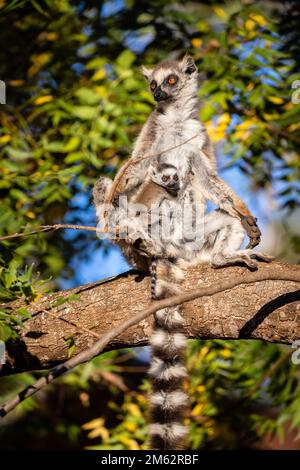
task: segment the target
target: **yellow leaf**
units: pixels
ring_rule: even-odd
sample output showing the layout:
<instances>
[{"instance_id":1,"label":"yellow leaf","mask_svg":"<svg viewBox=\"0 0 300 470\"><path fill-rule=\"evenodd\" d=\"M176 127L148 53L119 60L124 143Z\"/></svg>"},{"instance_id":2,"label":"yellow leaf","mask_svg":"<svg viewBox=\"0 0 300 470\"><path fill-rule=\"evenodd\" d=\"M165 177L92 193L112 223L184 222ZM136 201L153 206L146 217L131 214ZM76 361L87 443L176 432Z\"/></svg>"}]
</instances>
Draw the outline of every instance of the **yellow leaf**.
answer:
<instances>
[{"instance_id":1,"label":"yellow leaf","mask_svg":"<svg viewBox=\"0 0 300 470\"><path fill-rule=\"evenodd\" d=\"M33 64L28 70L28 76L31 77L35 75L44 65L50 61L53 55L52 53L41 53L43 54L35 55L31 56L31 60Z\"/></svg>"},{"instance_id":2,"label":"yellow leaf","mask_svg":"<svg viewBox=\"0 0 300 470\"><path fill-rule=\"evenodd\" d=\"M129 421L125 421L127 422L124 422L124 427L130 432L135 432L137 429L137 424L133 422Z\"/></svg>"},{"instance_id":3,"label":"yellow leaf","mask_svg":"<svg viewBox=\"0 0 300 470\"><path fill-rule=\"evenodd\" d=\"M6 0L0 0L0 9L4 7L6 3Z\"/></svg>"},{"instance_id":4,"label":"yellow leaf","mask_svg":"<svg viewBox=\"0 0 300 470\"><path fill-rule=\"evenodd\" d=\"M50 32L45 34L47 35L45 36L48 41L53 41L57 40L58 36L59 35L55 32Z\"/></svg>"},{"instance_id":5,"label":"yellow leaf","mask_svg":"<svg viewBox=\"0 0 300 470\"><path fill-rule=\"evenodd\" d=\"M281 98L276 96L270 96L266 98L271 102L275 104L281 104L285 101Z\"/></svg>"},{"instance_id":6,"label":"yellow leaf","mask_svg":"<svg viewBox=\"0 0 300 470\"><path fill-rule=\"evenodd\" d=\"M91 77L92 81L96 81L101 80L106 76L106 72L104 68L99 69L96 73L95 71L95 74Z\"/></svg>"},{"instance_id":7,"label":"yellow leaf","mask_svg":"<svg viewBox=\"0 0 300 470\"><path fill-rule=\"evenodd\" d=\"M223 140L225 137L225 132L221 129L220 131L216 131L209 133L210 136L212 141L215 142L217 142Z\"/></svg>"},{"instance_id":8,"label":"yellow leaf","mask_svg":"<svg viewBox=\"0 0 300 470\"><path fill-rule=\"evenodd\" d=\"M106 87L102 86L96 86L95 89L96 93L100 95L98 96L104 97L108 95L108 91Z\"/></svg>"},{"instance_id":9,"label":"yellow leaf","mask_svg":"<svg viewBox=\"0 0 300 470\"><path fill-rule=\"evenodd\" d=\"M39 34L38 39L39 41L43 41L47 40L49 41L53 41L57 40L58 36L59 35L55 32L50 32L44 31Z\"/></svg>"},{"instance_id":10,"label":"yellow leaf","mask_svg":"<svg viewBox=\"0 0 300 470\"><path fill-rule=\"evenodd\" d=\"M295 124L291 124L288 128L289 129L287 130L292 132L299 129L300 127L300 123L293 123Z\"/></svg>"},{"instance_id":11,"label":"yellow leaf","mask_svg":"<svg viewBox=\"0 0 300 470\"><path fill-rule=\"evenodd\" d=\"M42 294L41 293L37 293L33 301L33 303L37 302L42 296Z\"/></svg>"},{"instance_id":12,"label":"yellow leaf","mask_svg":"<svg viewBox=\"0 0 300 470\"><path fill-rule=\"evenodd\" d=\"M27 217L31 219L35 219L36 216L35 216L34 212L30 211L29 210L26 214Z\"/></svg>"},{"instance_id":13,"label":"yellow leaf","mask_svg":"<svg viewBox=\"0 0 300 470\"><path fill-rule=\"evenodd\" d=\"M263 113L263 116L266 121L274 120L279 118L280 116L280 114L278 113L269 114L267 113Z\"/></svg>"},{"instance_id":14,"label":"yellow leaf","mask_svg":"<svg viewBox=\"0 0 300 470\"><path fill-rule=\"evenodd\" d=\"M11 80L8 82L10 86L16 87L21 86L25 84L25 81L23 80Z\"/></svg>"},{"instance_id":15,"label":"yellow leaf","mask_svg":"<svg viewBox=\"0 0 300 470\"><path fill-rule=\"evenodd\" d=\"M87 437L91 439L93 439L97 437L101 437L104 440L109 438L109 433L107 429L103 427L104 428L97 428L88 433Z\"/></svg>"},{"instance_id":16,"label":"yellow leaf","mask_svg":"<svg viewBox=\"0 0 300 470\"><path fill-rule=\"evenodd\" d=\"M248 31L253 31L255 29L256 25L256 24L252 19L251 21L250 19L245 22L245 29Z\"/></svg>"},{"instance_id":17,"label":"yellow leaf","mask_svg":"<svg viewBox=\"0 0 300 470\"><path fill-rule=\"evenodd\" d=\"M102 427L104 423L104 419L102 418L96 418L82 425L82 428L85 430L94 429L98 427Z\"/></svg>"},{"instance_id":18,"label":"yellow leaf","mask_svg":"<svg viewBox=\"0 0 300 470\"><path fill-rule=\"evenodd\" d=\"M9 142L10 140L11 142L11 136L9 135L4 135L0 137L0 145L3 144L5 144Z\"/></svg>"},{"instance_id":19,"label":"yellow leaf","mask_svg":"<svg viewBox=\"0 0 300 470\"><path fill-rule=\"evenodd\" d=\"M140 448L137 442L133 439L131 439L124 435L120 435L119 438L120 442L129 447L130 450L139 450Z\"/></svg>"},{"instance_id":20,"label":"yellow leaf","mask_svg":"<svg viewBox=\"0 0 300 470\"><path fill-rule=\"evenodd\" d=\"M38 98L34 101L35 105L41 105L52 101L53 100L53 96L51 95L46 95L42 96Z\"/></svg>"},{"instance_id":21,"label":"yellow leaf","mask_svg":"<svg viewBox=\"0 0 300 470\"><path fill-rule=\"evenodd\" d=\"M240 130L245 130L256 124L256 120L254 119L247 119L245 120L240 124L236 127Z\"/></svg>"},{"instance_id":22,"label":"yellow leaf","mask_svg":"<svg viewBox=\"0 0 300 470\"><path fill-rule=\"evenodd\" d=\"M239 130L241 131L236 131L234 134L235 139L239 140L240 138L241 140L246 138L249 134L248 134L243 130Z\"/></svg>"},{"instance_id":23,"label":"yellow leaf","mask_svg":"<svg viewBox=\"0 0 300 470\"><path fill-rule=\"evenodd\" d=\"M218 122L218 126L219 128L219 124L229 124L230 120L230 114L228 113L223 113L219 118Z\"/></svg>"},{"instance_id":24,"label":"yellow leaf","mask_svg":"<svg viewBox=\"0 0 300 470\"><path fill-rule=\"evenodd\" d=\"M248 16L258 23L261 26L265 26L267 22L266 21L266 20L262 15L254 13L252 13Z\"/></svg>"},{"instance_id":25,"label":"yellow leaf","mask_svg":"<svg viewBox=\"0 0 300 470\"><path fill-rule=\"evenodd\" d=\"M222 8L218 6L214 6L213 9L217 16L218 16L223 19L227 19L227 14Z\"/></svg>"},{"instance_id":26,"label":"yellow leaf","mask_svg":"<svg viewBox=\"0 0 300 470\"><path fill-rule=\"evenodd\" d=\"M247 91L251 91L254 87L254 83L249 83L246 87Z\"/></svg>"},{"instance_id":27,"label":"yellow leaf","mask_svg":"<svg viewBox=\"0 0 300 470\"><path fill-rule=\"evenodd\" d=\"M221 352L221 356L225 358L227 358L231 357L231 351L228 349L223 349Z\"/></svg>"},{"instance_id":28,"label":"yellow leaf","mask_svg":"<svg viewBox=\"0 0 300 470\"><path fill-rule=\"evenodd\" d=\"M199 393L203 393L206 389L207 388L203 385L199 385L198 387L197 385L197 390Z\"/></svg>"},{"instance_id":29,"label":"yellow leaf","mask_svg":"<svg viewBox=\"0 0 300 470\"><path fill-rule=\"evenodd\" d=\"M52 170L55 172L59 171L60 168L59 165L55 164L52 166Z\"/></svg>"},{"instance_id":30,"label":"yellow leaf","mask_svg":"<svg viewBox=\"0 0 300 470\"><path fill-rule=\"evenodd\" d=\"M140 417L142 416L141 412L139 408L136 404L132 403L128 403L127 405L126 403L126 409L133 415L131 416Z\"/></svg>"},{"instance_id":31,"label":"yellow leaf","mask_svg":"<svg viewBox=\"0 0 300 470\"><path fill-rule=\"evenodd\" d=\"M207 354L209 352L209 348L207 346L203 346L205 347L202 347L200 351L198 357L199 355L199 359L203 359Z\"/></svg>"},{"instance_id":32,"label":"yellow leaf","mask_svg":"<svg viewBox=\"0 0 300 470\"><path fill-rule=\"evenodd\" d=\"M191 413L192 416L198 416L202 411L205 405L201 403L200 403L198 404L194 407L194 408Z\"/></svg>"},{"instance_id":33,"label":"yellow leaf","mask_svg":"<svg viewBox=\"0 0 300 470\"><path fill-rule=\"evenodd\" d=\"M138 400L139 404L144 405L147 403L146 397L142 394L137 394L136 399L137 397L137 402Z\"/></svg>"},{"instance_id":34,"label":"yellow leaf","mask_svg":"<svg viewBox=\"0 0 300 470\"><path fill-rule=\"evenodd\" d=\"M197 49L198 48L200 48L201 47L203 42L202 39L198 38L193 38L191 41L192 46Z\"/></svg>"}]
</instances>

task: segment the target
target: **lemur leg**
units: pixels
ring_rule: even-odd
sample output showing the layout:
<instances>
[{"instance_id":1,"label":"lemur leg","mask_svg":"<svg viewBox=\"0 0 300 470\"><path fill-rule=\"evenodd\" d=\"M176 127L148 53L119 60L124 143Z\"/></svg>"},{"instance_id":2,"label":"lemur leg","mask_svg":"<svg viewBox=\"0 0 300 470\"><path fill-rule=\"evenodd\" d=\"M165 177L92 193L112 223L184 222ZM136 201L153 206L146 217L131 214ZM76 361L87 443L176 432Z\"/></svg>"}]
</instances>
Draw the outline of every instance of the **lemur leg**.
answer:
<instances>
[{"instance_id":1,"label":"lemur leg","mask_svg":"<svg viewBox=\"0 0 300 470\"><path fill-rule=\"evenodd\" d=\"M242 243L246 233L239 219L231 216L221 210L217 210L210 213L204 217L204 242L202 247L199 252L199 256L204 255L211 263L213 267L219 267L233 265L239 263L243 263L253 269L257 269L257 264L256 260L261 260L269 263L273 258L269 255L249 249L240 249Z\"/></svg>"}]
</instances>

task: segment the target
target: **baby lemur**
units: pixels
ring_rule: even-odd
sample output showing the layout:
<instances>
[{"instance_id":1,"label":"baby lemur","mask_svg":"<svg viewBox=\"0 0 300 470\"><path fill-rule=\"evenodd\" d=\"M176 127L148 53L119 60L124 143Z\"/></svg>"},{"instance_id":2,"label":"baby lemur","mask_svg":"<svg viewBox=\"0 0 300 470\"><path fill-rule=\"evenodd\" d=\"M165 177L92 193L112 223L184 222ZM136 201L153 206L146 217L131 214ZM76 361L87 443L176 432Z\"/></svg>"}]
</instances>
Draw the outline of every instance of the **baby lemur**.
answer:
<instances>
[{"instance_id":1,"label":"baby lemur","mask_svg":"<svg viewBox=\"0 0 300 470\"><path fill-rule=\"evenodd\" d=\"M134 213L129 219L129 224L137 225L137 235L114 241L120 245L128 261L140 269L150 269L152 258L157 259L155 298L165 298L180 292L183 275L180 265L208 261L214 268L243 262L253 269L257 267L256 259L270 261L272 257L252 251L260 240L260 232L255 219L241 200L234 192L217 174L214 152L206 131L198 116L199 105L198 92L198 71L192 58L186 55L182 60L162 61L152 69L143 67L142 71L150 85L150 89L158 108L152 112L137 138L131 158L135 164L129 166L116 191L112 195L110 179L100 179L94 187L94 200L98 217L101 213L100 203L113 199L115 205L120 196L127 196L128 206L132 203L163 205L167 201L180 207L188 201L197 209L204 231L197 246L188 239L178 243L173 240L154 239L149 236L148 223L136 218ZM152 360L149 374L152 382L152 394L150 398L152 422L149 429L152 449L175 449L183 447L186 430L183 421L188 403L188 398L182 388L187 375L184 362L184 353L186 342L183 318L179 306L157 311L153 334L150 340L152 351ZM168 175L158 172L159 180L151 177L153 158L144 158L148 155L156 155L161 164L173 165L173 185L176 172L182 185L175 197L172 188L167 188L161 183L167 183L166 176L171 176L168 169ZM205 215L206 200L210 200L218 206L217 210ZM246 249L240 249L246 233L251 241Z\"/></svg>"}]
</instances>

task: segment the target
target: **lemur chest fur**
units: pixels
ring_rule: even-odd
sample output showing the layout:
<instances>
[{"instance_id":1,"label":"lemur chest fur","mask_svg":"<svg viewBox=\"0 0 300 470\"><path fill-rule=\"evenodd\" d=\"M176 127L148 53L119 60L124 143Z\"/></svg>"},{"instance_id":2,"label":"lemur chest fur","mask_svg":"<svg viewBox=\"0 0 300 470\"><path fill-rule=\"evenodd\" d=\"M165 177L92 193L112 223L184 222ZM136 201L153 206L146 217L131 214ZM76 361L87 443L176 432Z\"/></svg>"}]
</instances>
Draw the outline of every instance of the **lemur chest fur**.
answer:
<instances>
[{"instance_id":1,"label":"lemur chest fur","mask_svg":"<svg viewBox=\"0 0 300 470\"><path fill-rule=\"evenodd\" d=\"M194 118L188 117L184 120L184 111L182 115L178 109L178 114L173 110L160 115L157 119L156 126L156 137L151 150L158 153L167 150L159 158L175 165L182 174L188 171L189 164L193 156L196 155L205 143L205 135L203 126L200 121Z\"/></svg>"}]
</instances>

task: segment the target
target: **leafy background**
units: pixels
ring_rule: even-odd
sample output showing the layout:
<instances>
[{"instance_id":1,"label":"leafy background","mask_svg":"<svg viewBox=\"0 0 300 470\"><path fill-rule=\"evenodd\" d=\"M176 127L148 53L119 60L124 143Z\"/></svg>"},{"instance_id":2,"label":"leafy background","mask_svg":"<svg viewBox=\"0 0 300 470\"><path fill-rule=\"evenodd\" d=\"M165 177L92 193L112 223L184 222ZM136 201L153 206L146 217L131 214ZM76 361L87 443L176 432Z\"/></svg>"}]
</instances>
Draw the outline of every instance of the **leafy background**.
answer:
<instances>
[{"instance_id":1,"label":"leafy background","mask_svg":"<svg viewBox=\"0 0 300 470\"><path fill-rule=\"evenodd\" d=\"M300 105L292 102L293 82L300 79L299 60L300 12L298 2L250 1L212 2L145 0L80 1L72 0L0 0L0 79L6 83L7 105L0 105L0 229L2 235L60 222L95 225L95 216L91 201L91 187L101 173L113 177L121 163L129 156L134 139L154 106L138 67L143 63L150 66L167 57L176 58L189 50L201 71L200 95L202 102L200 117L205 124L215 145L221 174L243 198L258 217L263 230L262 248L289 262L299 262L299 179ZM300 446L294 441L300 430L300 402L299 369L290 362L290 349L283 346L254 341L190 341L188 364L191 378L192 413L189 418L191 447L207 449ZM0 423L0 439L2 448L76 448L143 449L146 435L147 395L148 385L146 377L147 351L125 351L106 353L69 374L38 394L37 398L27 400ZM58 231L0 243L0 338L5 341L15 339L28 313L24 308L10 315L5 303L20 297L32 302L45 291L71 287L124 271L128 268L117 250L96 239L90 232ZM1 403L40 374L22 374L0 379Z\"/></svg>"}]
</instances>

